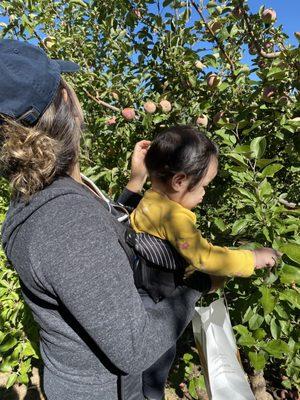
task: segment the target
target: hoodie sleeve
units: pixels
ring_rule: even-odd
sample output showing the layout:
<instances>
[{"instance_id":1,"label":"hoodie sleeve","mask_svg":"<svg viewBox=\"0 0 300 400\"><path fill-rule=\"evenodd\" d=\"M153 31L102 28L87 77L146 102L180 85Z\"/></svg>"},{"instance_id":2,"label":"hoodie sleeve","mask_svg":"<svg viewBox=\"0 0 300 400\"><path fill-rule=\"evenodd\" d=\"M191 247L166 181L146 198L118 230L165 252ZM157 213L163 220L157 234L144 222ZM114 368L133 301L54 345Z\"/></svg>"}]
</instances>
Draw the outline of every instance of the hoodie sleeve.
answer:
<instances>
[{"instance_id":1,"label":"hoodie sleeve","mask_svg":"<svg viewBox=\"0 0 300 400\"><path fill-rule=\"evenodd\" d=\"M123 191L117 200L117 202L118 202L126 206L136 208L143 196L141 194L134 192L133 192L125 187Z\"/></svg>"},{"instance_id":2,"label":"hoodie sleeve","mask_svg":"<svg viewBox=\"0 0 300 400\"><path fill-rule=\"evenodd\" d=\"M51 286L55 295L68 310L114 365L124 372L134 374L146 369L168 349L173 345L193 317L195 303L200 296L200 292L184 287L178 287L170 297L157 304L154 309L146 311L134 284L131 268L112 228L111 217L98 203L79 195L65 195L52 201L52 207L47 208L52 227L46 227L43 235L47 235L47 239L41 237L37 240L45 240L41 265L45 266L42 272L48 287Z\"/></svg>"}]
</instances>

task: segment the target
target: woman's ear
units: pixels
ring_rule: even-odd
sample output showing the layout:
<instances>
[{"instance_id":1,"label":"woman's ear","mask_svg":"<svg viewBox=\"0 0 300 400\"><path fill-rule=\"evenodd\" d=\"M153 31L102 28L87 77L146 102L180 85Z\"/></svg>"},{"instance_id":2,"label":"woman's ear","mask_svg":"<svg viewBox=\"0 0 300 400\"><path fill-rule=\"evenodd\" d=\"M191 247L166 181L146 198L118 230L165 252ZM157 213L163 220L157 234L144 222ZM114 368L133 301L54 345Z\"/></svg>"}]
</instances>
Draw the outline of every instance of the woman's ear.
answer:
<instances>
[{"instance_id":1,"label":"woman's ear","mask_svg":"<svg viewBox=\"0 0 300 400\"><path fill-rule=\"evenodd\" d=\"M176 173L172 178L170 184L171 182L172 189L177 192L178 192L187 187L188 181L187 177L185 173L179 172L181 173Z\"/></svg>"},{"instance_id":2,"label":"woman's ear","mask_svg":"<svg viewBox=\"0 0 300 400\"><path fill-rule=\"evenodd\" d=\"M67 103L68 99L68 94L66 89L64 87L62 90L62 94L64 102Z\"/></svg>"}]
</instances>

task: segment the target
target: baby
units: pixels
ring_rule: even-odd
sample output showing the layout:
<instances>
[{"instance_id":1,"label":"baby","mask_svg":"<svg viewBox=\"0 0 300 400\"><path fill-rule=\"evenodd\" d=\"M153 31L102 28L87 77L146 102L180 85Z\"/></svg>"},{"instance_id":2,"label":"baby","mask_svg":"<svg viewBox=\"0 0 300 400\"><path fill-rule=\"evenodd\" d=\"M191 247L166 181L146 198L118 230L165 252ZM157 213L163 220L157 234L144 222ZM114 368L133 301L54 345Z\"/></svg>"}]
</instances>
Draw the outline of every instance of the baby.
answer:
<instances>
[{"instance_id":1,"label":"baby","mask_svg":"<svg viewBox=\"0 0 300 400\"><path fill-rule=\"evenodd\" d=\"M256 269L274 265L279 254L271 248L263 248L255 251L237 249L233 250L213 245L203 238L196 226L196 216L191 210L203 201L205 189L217 174L218 164L218 150L215 144L199 131L189 126L174 126L159 134L153 141L145 156L144 162L150 177L152 188L146 191L135 210L130 215L131 226L138 233L145 232L170 242L185 259L189 265L186 269L187 275L194 270L199 270L210 275L213 290L219 287L223 280L222 276L234 276L249 277ZM146 371L142 373L143 392L147 399L160 400L164 397L164 389L171 365L175 355L176 349L175 345L165 353ZM143 300L147 307L153 307L151 300L144 295ZM160 281L154 280L153 285L160 285ZM196 280L200 286L203 282Z\"/></svg>"},{"instance_id":2,"label":"baby","mask_svg":"<svg viewBox=\"0 0 300 400\"><path fill-rule=\"evenodd\" d=\"M196 226L196 216L191 210L201 203L205 194L205 189L217 174L218 166L218 150L215 144L202 133L190 126L174 126L159 134L152 143L145 157L145 163L153 187L146 191L142 199L135 210L130 214L131 225L137 233L145 232L169 241L186 260L189 265L186 271L199 270L210 275L248 277L253 274L254 270L274 265L279 254L275 250L268 248L253 250L230 249L226 247L214 246L202 237L201 233Z\"/></svg>"}]
</instances>

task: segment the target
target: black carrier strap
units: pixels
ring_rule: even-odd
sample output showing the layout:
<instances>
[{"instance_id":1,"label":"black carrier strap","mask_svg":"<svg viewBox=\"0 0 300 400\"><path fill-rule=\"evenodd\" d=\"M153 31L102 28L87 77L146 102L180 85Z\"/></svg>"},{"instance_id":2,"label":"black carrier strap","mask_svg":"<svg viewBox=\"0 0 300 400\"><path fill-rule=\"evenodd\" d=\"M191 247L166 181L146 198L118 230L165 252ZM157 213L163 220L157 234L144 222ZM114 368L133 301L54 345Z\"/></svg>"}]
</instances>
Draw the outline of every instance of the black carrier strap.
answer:
<instances>
[{"instance_id":1,"label":"black carrier strap","mask_svg":"<svg viewBox=\"0 0 300 400\"><path fill-rule=\"evenodd\" d=\"M146 290L152 299L157 302L170 295L180 283L182 285L184 272L187 263L185 260L167 240L163 240L152 235L144 233L136 233L129 225L129 219L120 222L115 217L113 220L116 233L117 233L119 242L124 250L130 263L132 269L136 287ZM114 209L115 204L111 203L112 209ZM111 211L113 215L117 210Z\"/></svg>"},{"instance_id":2,"label":"black carrier strap","mask_svg":"<svg viewBox=\"0 0 300 400\"><path fill-rule=\"evenodd\" d=\"M126 227L124 234L124 240L123 247L131 263L135 284L137 288L141 288L147 291L150 296L156 303L166 297L170 296L177 286L182 283L186 262L171 246L168 241L160 239L148 234L137 234L131 227ZM129 249L133 252L131 254Z\"/></svg>"}]
</instances>

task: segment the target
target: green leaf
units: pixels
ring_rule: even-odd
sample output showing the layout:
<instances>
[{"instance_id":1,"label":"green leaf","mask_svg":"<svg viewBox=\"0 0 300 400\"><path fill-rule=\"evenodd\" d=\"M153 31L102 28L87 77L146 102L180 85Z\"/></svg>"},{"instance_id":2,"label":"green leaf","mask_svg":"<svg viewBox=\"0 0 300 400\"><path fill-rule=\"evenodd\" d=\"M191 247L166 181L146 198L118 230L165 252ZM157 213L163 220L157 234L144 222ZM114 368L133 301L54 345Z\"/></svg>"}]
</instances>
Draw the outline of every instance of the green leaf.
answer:
<instances>
[{"instance_id":1,"label":"green leaf","mask_svg":"<svg viewBox=\"0 0 300 400\"><path fill-rule=\"evenodd\" d=\"M24 373L25 374L20 374L18 381L23 384L28 385L29 381L29 377L28 374Z\"/></svg>"},{"instance_id":2,"label":"green leaf","mask_svg":"<svg viewBox=\"0 0 300 400\"><path fill-rule=\"evenodd\" d=\"M250 319L254 314L254 312L251 307L248 307L248 308L243 316L242 321L244 323L250 320Z\"/></svg>"},{"instance_id":3,"label":"green leaf","mask_svg":"<svg viewBox=\"0 0 300 400\"><path fill-rule=\"evenodd\" d=\"M269 182L268 182L266 178L259 184L258 188L259 194L261 197L265 197L270 195L273 192L272 187Z\"/></svg>"},{"instance_id":4,"label":"green leaf","mask_svg":"<svg viewBox=\"0 0 300 400\"><path fill-rule=\"evenodd\" d=\"M87 4L82 0L69 0L69 4L74 4L79 5L83 7L87 8Z\"/></svg>"},{"instance_id":5,"label":"green leaf","mask_svg":"<svg viewBox=\"0 0 300 400\"><path fill-rule=\"evenodd\" d=\"M14 347L17 343L17 339L13 337L10 337L10 338L0 345L0 353L3 353L9 350Z\"/></svg>"},{"instance_id":6,"label":"green leaf","mask_svg":"<svg viewBox=\"0 0 300 400\"><path fill-rule=\"evenodd\" d=\"M2 361L2 363L0 365L0 372L7 373L12 371L12 367L10 361L6 359L7 360Z\"/></svg>"},{"instance_id":7,"label":"green leaf","mask_svg":"<svg viewBox=\"0 0 300 400\"><path fill-rule=\"evenodd\" d=\"M241 219L236 221L235 221L232 227L232 231L231 233L232 235L236 235L241 232L248 226L249 222L245 219Z\"/></svg>"},{"instance_id":8,"label":"green leaf","mask_svg":"<svg viewBox=\"0 0 300 400\"><path fill-rule=\"evenodd\" d=\"M274 318L272 318L270 325L270 329L272 336L274 339L278 339L280 336L281 331L280 324L279 326L276 322L276 319Z\"/></svg>"},{"instance_id":9,"label":"green leaf","mask_svg":"<svg viewBox=\"0 0 300 400\"><path fill-rule=\"evenodd\" d=\"M227 153L226 155L234 160L239 164L242 165L247 166L247 163L245 157L243 155L235 153Z\"/></svg>"},{"instance_id":10,"label":"green leaf","mask_svg":"<svg viewBox=\"0 0 300 400\"><path fill-rule=\"evenodd\" d=\"M238 192L250 200L255 201L257 200L254 194L248 190L240 187L236 187L238 188L235 188Z\"/></svg>"},{"instance_id":11,"label":"green leaf","mask_svg":"<svg viewBox=\"0 0 300 400\"><path fill-rule=\"evenodd\" d=\"M267 334L265 330L261 328L259 328L253 332L253 337L254 335L255 339L260 340L264 339Z\"/></svg>"},{"instance_id":12,"label":"green leaf","mask_svg":"<svg viewBox=\"0 0 300 400\"><path fill-rule=\"evenodd\" d=\"M285 284L289 284L293 283L300 284L300 268L286 264L284 264L280 272L280 281Z\"/></svg>"},{"instance_id":13,"label":"green leaf","mask_svg":"<svg viewBox=\"0 0 300 400\"><path fill-rule=\"evenodd\" d=\"M185 363L187 363L193 359L193 355L189 353L185 353L183 356L183 359Z\"/></svg>"},{"instance_id":14,"label":"green leaf","mask_svg":"<svg viewBox=\"0 0 300 400\"><path fill-rule=\"evenodd\" d=\"M283 165L279 164L271 164L267 166L266 166L262 172L262 176L265 177L273 177L275 174L276 173L283 168Z\"/></svg>"},{"instance_id":15,"label":"green leaf","mask_svg":"<svg viewBox=\"0 0 300 400\"><path fill-rule=\"evenodd\" d=\"M238 340L238 344L242 346L251 347L255 345L256 343L256 339L255 341L254 337L249 334L247 335L242 335Z\"/></svg>"},{"instance_id":16,"label":"green leaf","mask_svg":"<svg viewBox=\"0 0 300 400\"><path fill-rule=\"evenodd\" d=\"M291 304L292 308L296 308L300 309L300 294L295 290L291 289L287 289L285 290L279 294L279 299L285 301L287 301Z\"/></svg>"},{"instance_id":17,"label":"green leaf","mask_svg":"<svg viewBox=\"0 0 300 400\"><path fill-rule=\"evenodd\" d=\"M278 157L275 157L271 159L261 159L257 160L256 164L261 168L267 167L265 166L272 164L274 161L278 160Z\"/></svg>"},{"instance_id":18,"label":"green leaf","mask_svg":"<svg viewBox=\"0 0 300 400\"><path fill-rule=\"evenodd\" d=\"M275 307L275 310L281 318L288 320L289 318L289 316L283 307L277 303Z\"/></svg>"},{"instance_id":19,"label":"green leaf","mask_svg":"<svg viewBox=\"0 0 300 400\"><path fill-rule=\"evenodd\" d=\"M254 352L249 352L248 354L252 367L257 371L261 371L263 370L265 366L266 360L263 354Z\"/></svg>"},{"instance_id":20,"label":"green leaf","mask_svg":"<svg viewBox=\"0 0 300 400\"><path fill-rule=\"evenodd\" d=\"M257 314L254 314L250 319L248 322L249 326L249 327L251 330L255 330L259 328L263 322L264 320L264 319L261 315Z\"/></svg>"},{"instance_id":21,"label":"green leaf","mask_svg":"<svg viewBox=\"0 0 300 400\"><path fill-rule=\"evenodd\" d=\"M36 352L32 346L31 342L27 341L24 347L23 354L27 356L36 356Z\"/></svg>"},{"instance_id":22,"label":"green leaf","mask_svg":"<svg viewBox=\"0 0 300 400\"><path fill-rule=\"evenodd\" d=\"M215 218L213 221L214 223L221 232L223 232L227 229L225 224L223 220L220 218Z\"/></svg>"},{"instance_id":23,"label":"green leaf","mask_svg":"<svg viewBox=\"0 0 300 400\"><path fill-rule=\"evenodd\" d=\"M281 245L279 248L279 250L288 256L291 260L296 262L296 263L300 264L300 245L295 243L288 243Z\"/></svg>"},{"instance_id":24,"label":"green leaf","mask_svg":"<svg viewBox=\"0 0 300 400\"><path fill-rule=\"evenodd\" d=\"M250 333L247 327L240 324L233 327L233 329L239 333L241 335L250 335Z\"/></svg>"},{"instance_id":25,"label":"green leaf","mask_svg":"<svg viewBox=\"0 0 300 400\"><path fill-rule=\"evenodd\" d=\"M260 287L259 290L261 292L262 296L260 299L260 304L261 302L264 311L264 315L266 315L272 312L274 308L276 303L276 299L275 298L272 294L271 289L266 287Z\"/></svg>"},{"instance_id":26,"label":"green leaf","mask_svg":"<svg viewBox=\"0 0 300 400\"><path fill-rule=\"evenodd\" d=\"M9 377L6 383L6 389L7 389L14 385L15 382L17 381L18 375L17 373L12 373Z\"/></svg>"},{"instance_id":27,"label":"green leaf","mask_svg":"<svg viewBox=\"0 0 300 400\"><path fill-rule=\"evenodd\" d=\"M254 157L258 159L262 157L264 155L266 147L266 140L265 136L261 136L263 137L257 137L252 140L250 144L250 148Z\"/></svg>"},{"instance_id":28,"label":"green leaf","mask_svg":"<svg viewBox=\"0 0 300 400\"><path fill-rule=\"evenodd\" d=\"M7 332L1 332L0 330L0 344L1 344L8 334Z\"/></svg>"},{"instance_id":29,"label":"green leaf","mask_svg":"<svg viewBox=\"0 0 300 400\"><path fill-rule=\"evenodd\" d=\"M262 231L265 237L268 241L268 242L272 242L272 240L271 240L268 228L265 226L262 228Z\"/></svg>"},{"instance_id":30,"label":"green leaf","mask_svg":"<svg viewBox=\"0 0 300 400\"><path fill-rule=\"evenodd\" d=\"M283 70L279 67L273 67L272 69L271 67L267 74L267 78L270 79L280 80L284 78L285 76L285 71Z\"/></svg>"},{"instance_id":31,"label":"green leaf","mask_svg":"<svg viewBox=\"0 0 300 400\"><path fill-rule=\"evenodd\" d=\"M267 351L270 355L275 357L276 358L282 358L284 354L285 355L286 355L290 353L290 350L288 344L283 341L279 339L275 339L268 342L268 343L264 345L265 344L262 345L263 349Z\"/></svg>"}]
</instances>

